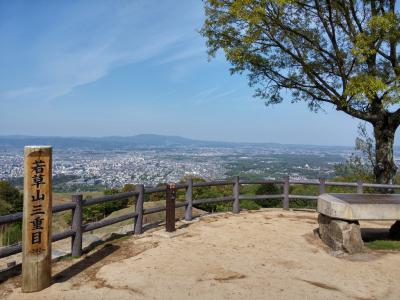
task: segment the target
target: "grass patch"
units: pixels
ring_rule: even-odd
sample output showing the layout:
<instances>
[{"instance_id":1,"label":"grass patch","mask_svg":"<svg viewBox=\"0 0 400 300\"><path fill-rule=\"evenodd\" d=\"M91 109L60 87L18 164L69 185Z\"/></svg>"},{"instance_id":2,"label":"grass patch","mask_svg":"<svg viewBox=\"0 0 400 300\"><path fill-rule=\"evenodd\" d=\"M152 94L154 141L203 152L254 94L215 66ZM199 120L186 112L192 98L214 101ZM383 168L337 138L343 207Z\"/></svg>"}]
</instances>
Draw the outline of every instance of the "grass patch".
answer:
<instances>
[{"instance_id":1,"label":"grass patch","mask_svg":"<svg viewBox=\"0 0 400 300\"><path fill-rule=\"evenodd\" d=\"M376 241L366 242L365 245L369 248L375 250L400 250L400 241L388 240L374 240Z\"/></svg>"}]
</instances>

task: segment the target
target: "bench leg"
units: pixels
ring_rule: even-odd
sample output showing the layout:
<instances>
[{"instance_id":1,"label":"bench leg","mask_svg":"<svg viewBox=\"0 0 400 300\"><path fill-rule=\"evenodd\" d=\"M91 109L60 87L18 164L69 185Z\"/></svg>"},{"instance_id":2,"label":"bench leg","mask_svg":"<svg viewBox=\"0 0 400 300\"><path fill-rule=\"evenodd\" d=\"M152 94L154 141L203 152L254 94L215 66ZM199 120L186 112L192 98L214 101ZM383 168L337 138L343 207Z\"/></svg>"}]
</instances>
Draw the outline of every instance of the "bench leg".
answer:
<instances>
[{"instance_id":1,"label":"bench leg","mask_svg":"<svg viewBox=\"0 0 400 300\"><path fill-rule=\"evenodd\" d=\"M360 226L357 221L348 221L344 220L334 219L320 213L318 217L319 229L319 233L321 240L333 250L336 251L343 251L347 253L352 254L362 252L364 244L361 235Z\"/></svg>"},{"instance_id":2,"label":"bench leg","mask_svg":"<svg viewBox=\"0 0 400 300\"><path fill-rule=\"evenodd\" d=\"M389 233L390 238L395 239L400 239L400 222L399 220L395 222L391 227Z\"/></svg>"}]
</instances>

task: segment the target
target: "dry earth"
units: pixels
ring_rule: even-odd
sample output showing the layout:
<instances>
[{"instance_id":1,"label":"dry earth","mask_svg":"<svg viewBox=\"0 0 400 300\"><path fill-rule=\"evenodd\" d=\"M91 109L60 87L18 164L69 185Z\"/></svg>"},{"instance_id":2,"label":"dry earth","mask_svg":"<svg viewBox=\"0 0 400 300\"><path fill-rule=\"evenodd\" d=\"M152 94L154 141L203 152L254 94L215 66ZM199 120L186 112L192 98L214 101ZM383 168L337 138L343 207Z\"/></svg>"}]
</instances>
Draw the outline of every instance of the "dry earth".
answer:
<instances>
[{"instance_id":1,"label":"dry earth","mask_svg":"<svg viewBox=\"0 0 400 300\"><path fill-rule=\"evenodd\" d=\"M200 221L189 225L181 224L182 230L187 234L169 239L154 236L150 231L138 237L131 237L115 241L100 247L80 259L71 259L59 261L53 265L54 284L46 290L33 294L22 294L19 286L21 277L14 277L0 285L0 299L97 299L276 299L400 299L400 288L398 281L400 274L400 252L377 252L368 251L362 254L339 258L332 256L320 241L312 233L317 226L315 213L305 212L284 212L280 210L263 210L254 212L244 212L239 215L225 214L202 217ZM377 222L361 224L366 227L383 227Z\"/></svg>"}]
</instances>

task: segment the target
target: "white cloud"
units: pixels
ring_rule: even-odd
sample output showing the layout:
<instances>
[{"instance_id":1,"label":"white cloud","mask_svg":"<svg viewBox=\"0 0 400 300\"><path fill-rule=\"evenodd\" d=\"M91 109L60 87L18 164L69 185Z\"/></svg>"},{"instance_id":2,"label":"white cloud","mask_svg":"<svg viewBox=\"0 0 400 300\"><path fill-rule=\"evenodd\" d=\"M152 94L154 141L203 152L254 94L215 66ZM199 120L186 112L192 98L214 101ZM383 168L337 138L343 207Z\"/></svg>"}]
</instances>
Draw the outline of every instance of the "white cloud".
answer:
<instances>
[{"instance_id":1,"label":"white cloud","mask_svg":"<svg viewBox=\"0 0 400 300\"><path fill-rule=\"evenodd\" d=\"M202 104L209 103L221 100L226 100L228 96L231 96L235 94L237 90L235 89L230 89L226 91L220 91L220 89L216 87L215 87L203 91L197 94L192 98L196 104ZM228 98L231 99L231 97Z\"/></svg>"},{"instance_id":2,"label":"white cloud","mask_svg":"<svg viewBox=\"0 0 400 300\"><path fill-rule=\"evenodd\" d=\"M168 3L162 7L158 7L156 2L141 1L131 2L127 1L122 5L106 5L102 2L96 6L85 4L81 7L74 7L60 15L60 20L52 27L47 28L42 34L35 39L29 50L35 62L30 69L26 68L29 76L11 89L4 89L0 91L0 100L36 99L51 100L71 92L74 88L94 82L106 76L114 69L119 66L146 61L152 59L159 64L172 64L172 75L176 77L182 76L193 68L193 58L199 56L204 50L194 45L193 38L188 38L194 29L190 27L192 20L174 20L173 15L180 12L167 11ZM179 22L185 22L186 26Z\"/></svg>"},{"instance_id":3,"label":"white cloud","mask_svg":"<svg viewBox=\"0 0 400 300\"><path fill-rule=\"evenodd\" d=\"M189 48L178 51L164 58L159 61L160 64L165 64L183 61L184 60L188 60L196 58L200 58L202 59L207 57L205 47L198 46L200 47L193 48Z\"/></svg>"}]
</instances>

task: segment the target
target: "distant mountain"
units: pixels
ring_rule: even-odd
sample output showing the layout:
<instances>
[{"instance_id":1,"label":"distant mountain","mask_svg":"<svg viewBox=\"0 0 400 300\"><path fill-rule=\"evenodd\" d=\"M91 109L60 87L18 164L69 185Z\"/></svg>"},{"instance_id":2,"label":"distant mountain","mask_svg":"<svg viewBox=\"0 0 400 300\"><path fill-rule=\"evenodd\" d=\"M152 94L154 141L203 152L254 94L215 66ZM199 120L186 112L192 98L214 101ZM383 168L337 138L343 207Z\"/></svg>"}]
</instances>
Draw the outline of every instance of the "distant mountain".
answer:
<instances>
[{"instance_id":1,"label":"distant mountain","mask_svg":"<svg viewBox=\"0 0 400 300\"><path fill-rule=\"evenodd\" d=\"M107 137L61 137L25 136L0 136L0 147L19 148L29 145L51 145L56 148L67 148L116 149L152 147L190 146L222 145L229 143L215 142L211 142L194 140L177 136L168 136L152 134L142 134L128 137L111 136Z\"/></svg>"},{"instance_id":2,"label":"distant mountain","mask_svg":"<svg viewBox=\"0 0 400 300\"><path fill-rule=\"evenodd\" d=\"M152 134L140 134L135 136L123 137L119 136L97 137L83 137L31 136L16 135L4 136L0 136L0 148L17 148L21 149L27 145L50 145L55 148L64 149L76 148L83 149L100 149L104 150L121 149L126 149L162 147L187 147L191 146L204 147L267 147L293 149L299 148L318 149L326 149L349 150L353 147L331 146L301 145L295 144L261 143L239 143L229 142L207 141L196 140L177 136L171 136Z\"/></svg>"}]
</instances>

